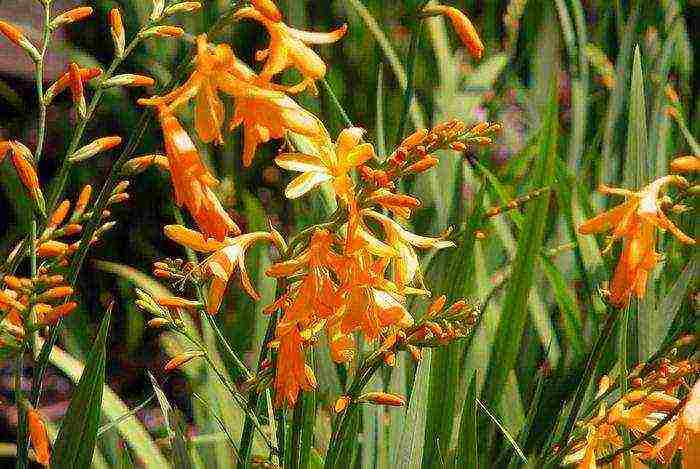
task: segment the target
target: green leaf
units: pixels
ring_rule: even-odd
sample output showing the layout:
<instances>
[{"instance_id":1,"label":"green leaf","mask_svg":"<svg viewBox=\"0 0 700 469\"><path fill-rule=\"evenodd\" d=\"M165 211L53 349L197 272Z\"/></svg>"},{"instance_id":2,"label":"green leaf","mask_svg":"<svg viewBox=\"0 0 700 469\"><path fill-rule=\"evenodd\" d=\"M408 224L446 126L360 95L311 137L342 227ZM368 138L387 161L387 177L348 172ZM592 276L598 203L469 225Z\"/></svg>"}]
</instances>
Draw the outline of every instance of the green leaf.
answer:
<instances>
[{"instance_id":1,"label":"green leaf","mask_svg":"<svg viewBox=\"0 0 700 469\"><path fill-rule=\"evenodd\" d=\"M186 442L180 418L169 402L165 394L158 384L154 376L150 372L146 372L151 382L160 407L163 414L168 434L172 447L171 459L174 467L179 468L191 468L192 466L189 456Z\"/></svg>"},{"instance_id":2,"label":"green leaf","mask_svg":"<svg viewBox=\"0 0 700 469\"><path fill-rule=\"evenodd\" d=\"M547 258L541 257L541 263L554 295L562 315L564 333L572 350L575 359L577 359L585 353L585 344L582 337L581 332L583 328L581 320L581 313L579 309L575 294L570 287L566 279L553 263Z\"/></svg>"},{"instance_id":3,"label":"green leaf","mask_svg":"<svg viewBox=\"0 0 700 469\"><path fill-rule=\"evenodd\" d=\"M430 379L431 363L431 349L424 349L423 357L417 368L411 393L405 420L409 424L405 425L400 440L399 449L392 467L399 467L407 469L420 469L423 456L424 437L426 426L426 418L428 407L428 384Z\"/></svg>"},{"instance_id":4,"label":"green leaf","mask_svg":"<svg viewBox=\"0 0 700 469\"><path fill-rule=\"evenodd\" d=\"M514 367L519 353L521 339L526 326L528 297L534 281L534 270L533 253L541 252L549 211L549 197L540 197L529 206L524 227L520 234L516 256L513 265L513 272L506 293L502 309L507 313L500 318L492 356L488 370L484 394L488 403L495 407L499 405L510 370ZM557 151L558 117L556 95L556 80L552 80L550 103L540 143L540 159L534 173L534 187L552 186Z\"/></svg>"},{"instance_id":5,"label":"green leaf","mask_svg":"<svg viewBox=\"0 0 700 469\"><path fill-rule=\"evenodd\" d=\"M87 364L76 388L61 426L54 448L52 459L52 467L58 469L64 468L68 469L90 466L95 448L97 433L100 420L103 390L105 378L106 344L112 309L111 304L103 319L96 339L87 359Z\"/></svg>"},{"instance_id":6,"label":"green leaf","mask_svg":"<svg viewBox=\"0 0 700 469\"><path fill-rule=\"evenodd\" d=\"M641 62L641 54L639 46L635 47L631 82L628 124L626 158L624 166L624 186L636 189L640 188L648 182L649 172L647 158L647 135L644 80Z\"/></svg>"},{"instance_id":7,"label":"green leaf","mask_svg":"<svg viewBox=\"0 0 700 469\"><path fill-rule=\"evenodd\" d=\"M472 378L467 394L467 399L464 405L460 425L460 431L455 464L455 467L469 469L478 469L477 415L477 373L475 372Z\"/></svg>"},{"instance_id":8,"label":"green leaf","mask_svg":"<svg viewBox=\"0 0 700 469\"><path fill-rule=\"evenodd\" d=\"M483 411L487 416L500 430L506 438L522 461L527 464L528 462L527 458L515 439L509 430L505 426L502 422L494 413L490 411L488 407L477 398L476 401L478 405Z\"/></svg>"}]
</instances>

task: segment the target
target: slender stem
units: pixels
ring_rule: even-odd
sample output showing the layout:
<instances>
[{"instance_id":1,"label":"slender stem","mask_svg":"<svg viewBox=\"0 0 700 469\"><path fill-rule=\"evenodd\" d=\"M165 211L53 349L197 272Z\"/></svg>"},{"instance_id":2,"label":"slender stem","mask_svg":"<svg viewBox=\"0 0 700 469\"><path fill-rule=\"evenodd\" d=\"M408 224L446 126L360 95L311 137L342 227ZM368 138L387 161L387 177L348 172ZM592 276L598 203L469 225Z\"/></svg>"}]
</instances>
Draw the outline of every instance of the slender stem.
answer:
<instances>
[{"instance_id":1,"label":"slender stem","mask_svg":"<svg viewBox=\"0 0 700 469\"><path fill-rule=\"evenodd\" d=\"M28 447L24 444L27 440L27 423L26 410L23 404L22 388L21 390L24 362L24 346L18 353L16 359L16 363L14 375L14 389L17 413L18 417L17 432L17 454L16 469L23 469L28 467Z\"/></svg>"},{"instance_id":2,"label":"slender stem","mask_svg":"<svg viewBox=\"0 0 700 469\"><path fill-rule=\"evenodd\" d=\"M617 310L609 305L607 320L588 358L585 369L583 373L583 379L580 381L575 394L574 400L558 445L562 448L566 446L570 435L573 430L579 414L585 395L590 383L594 376L595 369L612 334L618 318ZM556 454L562 455L566 451L560 451Z\"/></svg>"},{"instance_id":3,"label":"slender stem","mask_svg":"<svg viewBox=\"0 0 700 469\"><path fill-rule=\"evenodd\" d=\"M624 309L622 313L619 329L619 349L618 353L619 357L619 373L620 391L623 398L627 393L627 373L628 337L629 315L629 306ZM629 451L623 452L623 463L624 469L631 469L631 463ZM621 430L623 441L625 445L629 444L630 438L627 428L623 426Z\"/></svg>"},{"instance_id":4,"label":"slender stem","mask_svg":"<svg viewBox=\"0 0 700 469\"><path fill-rule=\"evenodd\" d=\"M402 110L397 131L396 142L397 146L402 141L414 91L415 75L414 71L417 54L417 48L423 28L423 20L419 19L412 27L408 55L408 60L406 73L407 75L407 85L404 91Z\"/></svg>"},{"instance_id":5,"label":"slender stem","mask_svg":"<svg viewBox=\"0 0 700 469\"><path fill-rule=\"evenodd\" d=\"M321 81L322 87L329 97L332 103L339 113L346 127L352 127L354 126L352 121L337 97L330 86L330 85L324 77Z\"/></svg>"},{"instance_id":6,"label":"slender stem","mask_svg":"<svg viewBox=\"0 0 700 469\"><path fill-rule=\"evenodd\" d=\"M293 413L292 424L290 466L291 469L300 469L301 446L302 442L302 432L304 412L304 403L303 394L298 397Z\"/></svg>"},{"instance_id":7,"label":"slender stem","mask_svg":"<svg viewBox=\"0 0 700 469\"><path fill-rule=\"evenodd\" d=\"M219 328L214 318L211 314L206 314L208 321L215 333L220 343L229 356L233 361L236 367L246 380L252 378L253 376L252 372L247 367L231 347ZM204 298L200 298L201 301Z\"/></svg>"}]
</instances>

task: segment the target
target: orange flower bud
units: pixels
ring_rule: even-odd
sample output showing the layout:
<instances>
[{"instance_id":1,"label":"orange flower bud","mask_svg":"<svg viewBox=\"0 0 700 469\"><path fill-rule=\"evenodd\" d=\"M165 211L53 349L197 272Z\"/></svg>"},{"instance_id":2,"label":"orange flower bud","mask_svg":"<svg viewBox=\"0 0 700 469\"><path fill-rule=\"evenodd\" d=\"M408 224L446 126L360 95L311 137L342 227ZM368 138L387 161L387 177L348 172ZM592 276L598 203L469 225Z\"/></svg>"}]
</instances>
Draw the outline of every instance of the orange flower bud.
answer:
<instances>
[{"instance_id":1,"label":"orange flower bud","mask_svg":"<svg viewBox=\"0 0 700 469\"><path fill-rule=\"evenodd\" d=\"M83 227L79 224L68 224L63 228L63 232L65 236L71 236L79 233L82 232Z\"/></svg>"},{"instance_id":2,"label":"orange flower bud","mask_svg":"<svg viewBox=\"0 0 700 469\"><path fill-rule=\"evenodd\" d=\"M64 298L73 294L73 288L69 286L58 286L60 287L55 287L48 290L39 295L38 299L44 301L44 300Z\"/></svg>"},{"instance_id":3,"label":"orange flower bud","mask_svg":"<svg viewBox=\"0 0 700 469\"><path fill-rule=\"evenodd\" d=\"M462 42L467 48L472 56L480 60L483 55L484 46L473 24L465 14L457 8L445 6L434 6L423 9L426 14L438 14L443 15L449 18L455 30Z\"/></svg>"},{"instance_id":4,"label":"orange flower bud","mask_svg":"<svg viewBox=\"0 0 700 469\"><path fill-rule=\"evenodd\" d=\"M404 139L399 146L399 148L410 150L419 145L425 140L429 133L428 129L419 129Z\"/></svg>"},{"instance_id":5,"label":"orange flower bud","mask_svg":"<svg viewBox=\"0 0 700 469\"><path fill-rule=\"evenodd\" d=\"M167 158L163 155L153 154L155 155L146 155L133 158L127 161L122 168L122 173L126 175L135 175L144 171L154 164L158 165L164 169L169 170L169 164Z\"/></svg>"},{"instance_id":6,"label":"orange flower bud","mask_svg":"<svg viewBox=\"0 0 700 469\"><path fill-rule=\"evenodd\" d=\"M15 141L11 141L10 145L12 149L12 161L18 175L23 184L37 205L41 213L45 213L45 201L39 185L38 175L31 161L33 159L31 152L27 147L20 143Z\"/></svg>"},{"instance_id":7,"label":"orange flower bud","mask_svg":"<svg viewBox=\"0 0 700 469\"><path fill-rule=\"evenodd\" d=\"M56 257L61 256L67 253L70 247L65 243L53 240L49 240L40 244L37 249L37 255L42 258L51 257Z\"/></svg>"},{"instance_id":8,"label":"orange flower bud","mask_svg":"<svg viewBox=\"0 0 700 469\"><path fill-rule=\"evenodd\" d=\"M456 151L460 151L462 152L466 150L467 149L467 145L463 142L454 142L449 145L449 146L452 150Z\"/></svg>"},{"instance_id":9,"label":"orange flower bud","mask_svg":"<svg viewBox=\"0 0 700 469\"><path fill-rule=\"evenodd\" d=\"M84 161L91 158L101 152L107 151L121 144L122 139L117 136L110 136L97 139L79 149L72 155L68 158L72 162L77 162Z\"/></svg>"},{"instance_id":10,"label":"orange flower bud","mask_svg":"<svg viewBox=\"0 0 700 469\"><path fill-rule=\"evenodd\" d=\"M183 365L196 358L205 356L205 353L201 351L193 351L189 352L185 352L175 357L166 363L164 367L164 372L169 372Z\"/></svg>"},{"instance_id":11,"label":"orange flower bud","mask_svg":"<svg viewBox=\"0 0 700 469\"><path fill-rule=\"evenodd\" d=\"M166 279L170 278L172 274L168 271L160 269L154 269L153 273L157 278Z\"/></svg>"},{"instance_id":12,"label":"orange flower bud","mask_svg":"<svg viewBox=\"0 0 700 469\"><path fill-rule=\"evenodd\" d=\"M49 465L50 456L49 449L49 441L46 427L37 411L33 409L29 409L27 412L28 427L31 443L35 453L37 462L45 466Z\"/></svg>"},{"instance_id":13,"label":"orange flower bud","mask_svg":"<svg viewBox=\"0 0 700 469\"><path fill-rule=\"evenodd\" d=\"M73 101L79 116L83 119L86 117L87 111L87 107L85 99L82 78L79 67L75 63L71 63L69 67L70 85Z\"/></svg>"},{"instance_id":14,"label":"orange flower bud","mask_svg":"<svg viewBox=\"0 0 700 469\"><path fill-rule=\"evenodd\" d=\"M0 33L4 35L8 40L25 50L35 62L39 62L41 59L41 55L34 45L29 41L19 29L10 23L0 20Z\"/></svg>"},{"instance_id":15,"label":"orange flower bud","mask_svg":"<svg viewBox=\"0 0 700 469\"><path fill-rule=\"evenodd\" d=\"M370 392L364 394L360 396L359 401L372 403L380 405L397 406L395 407L406 406L406 400L401 396L394 394L387 393L381 392Z\"/></svg>"},{"instance_id":16,"label":"orange flower bud","mask_svg":"<svg viewBox=\"0 0 700 469\"><path fill-rule=\"evenodd\" d=\"M174 26L155 26L157 27L150 28L142 32L141 35L144 39L145 38L153 36L162 37L168 37L177 38L183 35L184 31L182 28Z\"/></svg>"},{"instance_id":17,"label":"orange flower bud","mask_svg":"<svg viewBox=\"0 0 700 469\"><path fill-rule=\"evenodd\" d=\"M49 325L56 323L58 320L68 316L70 314L77 308L77 302L69 302L53 308L50 312L49 311L46 315L43 322L44 324Z\"/></svg>"},{"instance_id":18,"label":"orange flower bud","mask_svg":"<svg viewBox=\"0 0 700 469\"><path fill-rule=\"evenodd\" d=\"M6 141L0 141L0 163L3 163L2 162L11 148L10 142Z\"/></svg>"},{"instance_id":19,"label":"orange flower bud","mask_svg":"<svg viewBox=\"0 0 700 469\"><path fill-rule=\"evenodd\" d=\"M10 288L17 291L22 290L26 287L20 278L14 276L8 275L3 276L3 282Z\"/></svg>"},{"instance_id":20,"label":"orange flower bud","mask_svg":"<svg viewBox=\"0 0 700 469\"><path fill-rule=\"evenodd\" d=\"M44 95L44 103L47 105L59 94L69 86L71 82L70 72L66 72L60 76L56 82L51 85ZM81 80L83 83L101 75L103 71L99 68L83 68L79 69Z\"/></svg>"},{"instance_id":21,"label":"orange flower bud","mask_svg":"<svg viewBox=\"0 0 700 469\"><path fill-rule=\"evenodd\" d=\"M115 55L120 58L125 54L125 33L122 18L118 8L113 8L109 13L108 18L110 26L110 29L114 44L115 50Z\"/></svg>"},{"instance_id":22,"label":"orange flower bud","mask_svg":"<svg viewBox=\"0 0 700 469\"><path fill-rule=\"evenodd\" d=\"M446 295L442 295L434 300L432 304L429 307L426 313L426 317L431 317L439 313L443 309L446 302Z\"/></svg>"},{"instance_id":23,"label":"orange flower bud","mask_svg":"<svg viewBox=\"0 0 700 469\"><path fill-rule=\"evenodd\" d=\"M84 212L87 205L91 197L92 189L91 185L85 185L82 190L78 198L73 214L71 218L74 221L81 217Z\"/></svg>"},{"instance_id":24,"label":"orange flower bud","mask_svg":"<svg viewBox=\"0 0 700 469\"><path fill-rule=\"evenodd\" d=\"M268 19L274 22L278 22L282 20L282 15L280 11L272 0L251 0L254 7Z\"/></svg>"},{"instance_id":25,"label":"orange flower bud","mask_svg":"<svg viewBox=\"0 0 700 469\"><path fill-rule=\"evenodd\" d=\"M201 303L197 301L189 300L184 298L178 297L163 297L156 299L156 303L162 306L169 308L173 307L186 308L194 309L202 307Z\"/></svg>"},{"instance_id":26,"label":"orange flower bud","mask_svg":"<svg viewBox=\"0 0 700 469\"><path fill-rule=\"evenodd\" d=\"M93 14L93 8L89 7L78 7L62 13L57 16L51 21L50 26L51 29L55 29L61 26L80 21Z\"/></svg>"},{"instance_id":27,"label":"orange flower bud","mask_svg":"<svg viewBox=\"0 0 700 469\"><path fill-rule=\"evenodd\" d=\"M120 74L122 75L117 75L105 81L102 86L106 88L116 86L143 87L152 87L155 83L153 78L147 76L135 74Z\"/></svg>"},{"instance_id":28,"label":"orange flower bud","mask_svg":"<svg viewBox=\"0 0 700 469\"><path fill-rule=\"evenodd\" d=\"M340 413L345 410L350 402L350 397L348 396L340 396L342 397L338 398L334 405L334 410L336 413Z\"/></svg>"},{"instance_id":29,"label":"orange flower bud","mask_svg":"<svg viewBox=\"0 0 700 469\"><path fill-rule=\"evenodd\" d=\"M163 16L168 16L179 13L186 12L190 12L198 10L202 8L202 4L199 2L188 1L174 4L166 8L163 13Z\"/></svg>"},{"instance_id":30,"label":"orange flower bud","mask_svg":"<svg viewBox=\"0 0 700 469\"><path fill-rule=\"evenodd\" d=\"M9 294L6 291L0 290L0 306L6 307L10 307L16 309L21 312L23 312L26 310L26 306L19 302Z\"/></svg>"},{"instance_id":31,"label":"orange flower bud","mask_svg":"<svg viewBox=\"0 0 700 469\"><path fill-rule=\"evenodd\" d=\"M161 328L166 326L170 324L169 320L165 318L153 318L147 322L147 327L156 329L157 328Z\"/></svg>"},{"instance_id":32,"label":"orange flower bud","mask_svg":"<svg viewBox=\"0 0 700 469\"><path fill-rule=\"evenodd\" d=\"M51 216L49 222L49 227L54 228L58 227L65 219L70 208L70 203L68 200L64 200L58 207Z\"/></svg>"},{"instance_id":33,"label":"orange flower bud","mask_svg":"<svg viewBox=\"0 0 700 469\"><path fill-rule=\"evenodd\" d=\"M51 305L44 303L37 303L32 308L38 323L43 324L47 315L54 309Z\"/></svg>"},{"instance_id":34,"label":"orange flower bud","mask_svg":"<svg viewBox=\"0 0 700 469\"><path fill-rule=\"evenodd\" d=\"M108 200L108 205L111 205L120 203L124 202L130 198L129 194L124 192L116 194L115 194L111 196Z\"/></svg>"},{"instance_id":35,"label":"orange flower bud","mask_svg":"<svg viewBox=\"0 0 700 469\"><path fill-rule=\"evenodd\" d=\"M439 159L434 157L426 157L415 163L407 168L406 171L408 173L415 173L417 174L428 170L434 167L439 163Z\"/></svg>"},{"instance_id":36,"label":"orange flower bud","mask_svg":"<svg viewBox=\"0 0 700 469\"><path fill-rule=\"evenodd\" d=\"M700 157L691 155L684 156L678 157L672 160L670 164L671 171L676 172L684 173L691 172L696 172L700 171Z\"/></svg>"},{"instance_id":37,"label":"orange flower bud","mask_svg":"<svg viewBox=\"0 0 700 469\"><path fill-rule=\"evenodd\" d=\"M305 364L304 367L305 375L308 385L315 389L315 388L319 387L318 386L317 380L313 371L311 367L310 366Z\"/></svg>"}]
</instances>

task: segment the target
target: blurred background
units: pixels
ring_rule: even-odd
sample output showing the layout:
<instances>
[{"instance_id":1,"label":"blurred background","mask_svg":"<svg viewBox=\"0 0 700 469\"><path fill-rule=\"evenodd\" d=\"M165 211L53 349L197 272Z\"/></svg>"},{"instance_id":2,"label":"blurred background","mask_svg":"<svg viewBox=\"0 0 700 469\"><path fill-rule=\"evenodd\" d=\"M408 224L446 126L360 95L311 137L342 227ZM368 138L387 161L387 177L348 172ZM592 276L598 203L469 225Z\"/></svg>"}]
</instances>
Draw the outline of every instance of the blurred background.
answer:
<instances>
[{"instance_id":1,"label":"blurred background","mask_svg":"<svg viewBox=\"0 0 700 469\"><path fill-rule=\"evenodd\" d=\"M663 172L670 157L690 152L680 132L664 113L666 84L671 84L679 96L692 134L700 131L698 58L700 3L696 1L553 0L457 1L446 2L469 13L487 48L482 61L473 62L444 21L432 19L423 29L415 69L416 107L409 125L431 125L449 118L502 122L504 129L493 145L475 150L474 156L499 179L510 196L522 195L529 186L530 163L537 157L536 143L552 77L557 76L559 105L559 154L579 183L591 191L603 177L614 186L622 177L616 162L606 169L604 157L619 162L626 144L629 73L635 44L641 50L654 169ZM93 340L106 302L117 300L108 352L108 384L130 409L152 393L145 370L152 370L183 415L192 435L205 430L198 427L189 394L197 376L173 375L166 379L160 370L168 357L157 333L145 328L145 315L134 307L133 284L144 281L137 273L149 274L153 260L184 254L162 236L162 225L174 222L169 176L154 168L132 179L129 200L112 211L118 226L90 251L77 287L80 307L64 325L59 344L72 356L82 361ZM329 65L327 80L353 122L365 128L382 156L392 151L402 108L402 88L396 60L404 64L409 42L408 15L418 1L346 0L279 0L288 23L298 28L326 31L348 22L348 35L337 44L315 48ZM222 182L218 194L243 231L264 228L269 219L286 234L322 218L323 202L314 198L288 204L282 194L289 177L273 165L272 157L284 143L279 140L260 148L251 168L242 170L240 158L241 136L236 130L220 148L197 144ZM49 55L45 81L53 82L69 61L106 68L112 58L112 45L105 16L112 7L120 6L128 35L148 16L152 3L141 0L87 2L96 10L89 20L57 30ZM478 188L470 168L452 155L436 174L407 187L422 195L425 205L413 221L416 232L436 234L447 226L464 224ZM523 347L523 371L545 364L561 372L563 391L582 355L561 317L562 303L544 288L533 299L533 316ZM36 110L32 66L28 59L5 40L0 41L0 139L18 139L33 148L36 135ZM250 269L266 299L254 306L233 282L219 320L233 346L253 362L266 324L260 310L274 293L274 284L261 275L273 254L259 249L249 259ZM135 100L154 90L112 89L107 93L84 140L115 134L128 138L142 113ZM479 245L481 285L472 292L478 301L504 280L517 229L507 219L487 227L488 239ZM30 206L9 162L0 165L0 252L7 253L28 229ZM190 44L161 38L140 46L120 71L153 75L158 85L168 82L178 64L188 57ZM47 145L40 169L41 181L49 181L61 163L75 123L69 94L64 94L49 108ZM566 280L584 331L579 340L589 343L590 286L604 277L600 272L587 279L575 266L581 261L573 250L556 257L555 264ZM252 65L255 51L265 47L267 35L259 25L247 22L230 26L215 41L230 43L239 57ZM43 412L49 419L58 420L67 407L73 385L65 369L53 368L46 382ZM37 1L0 0L0 17L15 23L38 43L41 9ZM73 200L84 183L99 187L117 154L114 150L75 167L65 194ZM12 363L0 361L0 442L13 441L16 421L11 394ZM175 16L172 21L194 34L206 31L234 2L208 0L199 13ZM298 102L321 117L334 136L344 124L323 89L318 98L302 94ZM155 436L165 436L162 414L154 401L135 414ZM103 458L110 463L117 461L121 437L111 430L99 440ZM546 247L554 249L573 240L562 223L548 227ZM149 127L137 154L163 152L159 130ZM487 359L493 320L477 335L482 347L466 358L474 363ZM333 380L319 372L329 402L345 377L332 368ZM669 277L681 269L679 252L669 252ZM516 427L527 402L502 418ZM84 4L73 0L54 0L55 12ZM518 383L526 401L531 378L525 372ZM606 202L596 197L584 213L598 209ZM297 78L290 72L282 79L292 84ZM440 273L429 270L428 279L440 279ZM189 127L192 115L180 114ZM541 273L537 284L547 285Z\"/></svg>"}]
</instances>

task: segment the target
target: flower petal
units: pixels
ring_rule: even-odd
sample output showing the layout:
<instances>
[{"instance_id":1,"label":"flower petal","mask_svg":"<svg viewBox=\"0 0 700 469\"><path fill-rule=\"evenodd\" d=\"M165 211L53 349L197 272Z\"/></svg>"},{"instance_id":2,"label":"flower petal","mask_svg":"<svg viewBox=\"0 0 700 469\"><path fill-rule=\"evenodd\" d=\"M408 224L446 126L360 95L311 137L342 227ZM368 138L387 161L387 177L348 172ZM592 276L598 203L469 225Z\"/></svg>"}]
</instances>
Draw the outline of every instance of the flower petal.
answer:
<instances>
[{"instance_id":1,"label":"flower petal","mask_svg":"<svg viewBox=\"0 0 700 469\"><path fill-rule=\"evenodd\" d=\"M202 233L187 228L181 225L168 225L164 227L164 232L167 237L181 245L192 249L199 252L211 252L219 250L226 246L225 243L216 240L212 238L206 239Z\"/></svg>"},{"instance_id":2,"label":"flower petal","mask_svg":"<svg viewBox=\"0 0 700 469\"><path fill-rule=\"evenodd\" d=\"M302 196L318 186L332 179L332 176L324 172L305 172L291 181L285 190L285 196L290 199L295 199Z\"/></svg>"},{"instance_id":3,"label":"flower petal","mask_svg":"<svg viewBox=\"0 0 700 469\"><path fill-rule=\"evenodd\" d=\"M282 168L288 170L302 172L327 172L327 169L319 157L302 153L285 153L275 157L275 163Z\"/></svg>"},{"instance_id":4,"label":"flower petal","mask_svg":"<svg viewBox=\"0 0 700 469\"><path fill-rule=\"evenodd\" d=\"M339 41L346 33L348 28L347 24L343 24L342 26L330 32L325 33L304 31L289 27L286 27L287 32L293 37L307 44L329 44Z\"/></svg>"}]
</instances>

